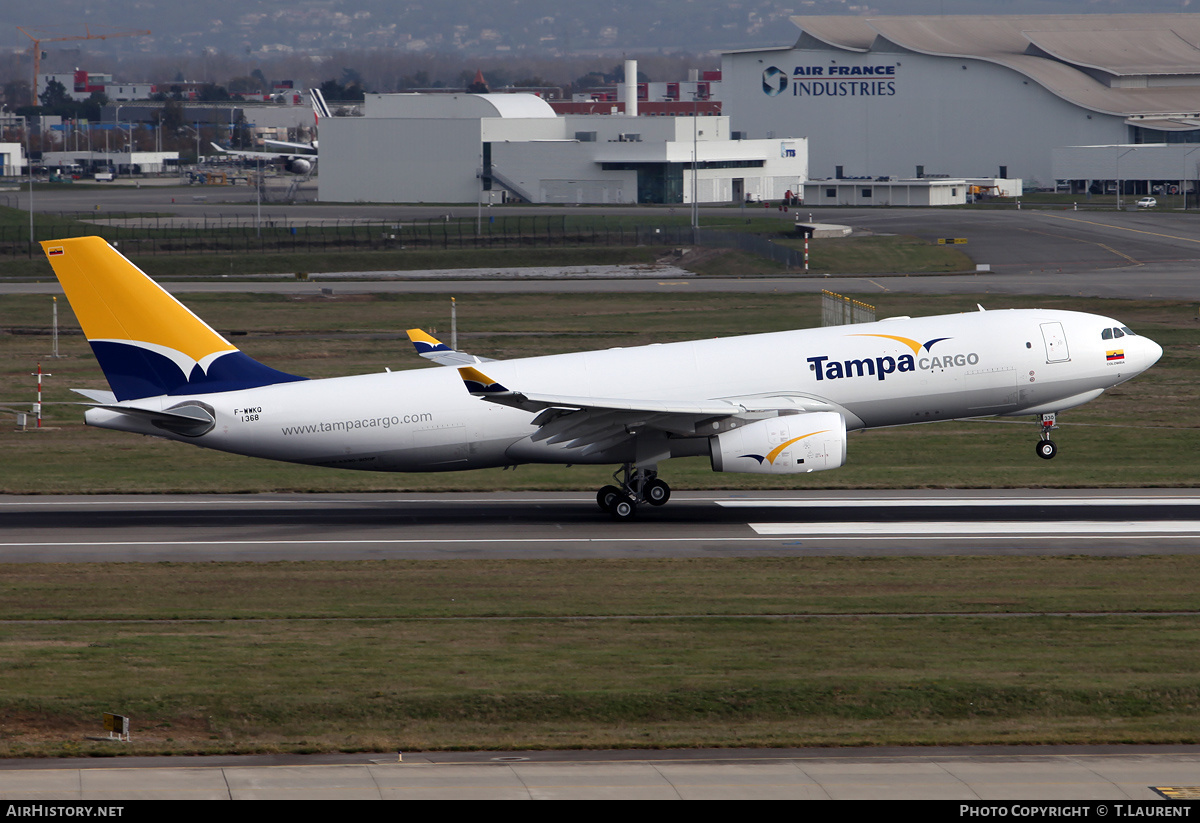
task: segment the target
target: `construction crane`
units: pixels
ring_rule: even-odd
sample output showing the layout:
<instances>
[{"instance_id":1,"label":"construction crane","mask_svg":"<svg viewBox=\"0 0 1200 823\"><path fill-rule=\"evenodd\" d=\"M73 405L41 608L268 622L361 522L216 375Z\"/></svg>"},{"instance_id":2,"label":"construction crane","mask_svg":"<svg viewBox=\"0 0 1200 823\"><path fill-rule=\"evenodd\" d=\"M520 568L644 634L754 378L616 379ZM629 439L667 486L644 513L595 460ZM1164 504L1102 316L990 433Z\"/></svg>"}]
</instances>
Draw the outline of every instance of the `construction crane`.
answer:
<instances>
[{"instance_id":1,"label":"construction crane","mask_svg":"<svg viewBox=\"0 0 1200 823\"><path fill-rule=\"evenodd\" d=\"M38 78L40 73L41 49L41 43L98 39L103 40L116 37L143 36L152 34L149 30L126 31L111 32L100 34L92 34L90 26L85 25L85 35L45 37L41 35L48 32L42 29L28 29L18 26L19 30L33 41L33 79L32 88L33 94L32 105L38 105Z\"/></svg>"}]
</instances>

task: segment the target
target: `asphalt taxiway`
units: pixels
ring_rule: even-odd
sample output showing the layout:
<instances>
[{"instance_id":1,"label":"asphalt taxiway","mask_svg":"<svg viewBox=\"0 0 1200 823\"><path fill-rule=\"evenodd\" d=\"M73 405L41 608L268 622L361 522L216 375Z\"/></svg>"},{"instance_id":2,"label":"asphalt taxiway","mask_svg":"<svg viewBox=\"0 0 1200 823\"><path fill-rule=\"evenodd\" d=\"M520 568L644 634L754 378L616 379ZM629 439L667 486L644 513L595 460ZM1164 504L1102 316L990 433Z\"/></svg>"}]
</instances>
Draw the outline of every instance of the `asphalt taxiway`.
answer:
<instances>
[{"instance_id":1,"label":"asphalt taxiway","mask_svg":"<svg viewBox=\"0 0 1200 823\"><path fill-rule=\"evenodd\" d=\"M1058 747L978 747L907 749L677 750L636 752L527 752L423 753L309 756L133 758L128 761L0 761L0 795L7 803L88 801L103 803L150 799L209 800L624 799L629 800L782 799L805 800L894 799L952 800L970 805L1018 800L1003 816L1044 818L1046 804L1080 804L1054 816L1164 816L1166 797L1196 798L1200 772L1199 746ZM1172 803L1175 816L1188 809Z\"/></svg>"}]
</instances>

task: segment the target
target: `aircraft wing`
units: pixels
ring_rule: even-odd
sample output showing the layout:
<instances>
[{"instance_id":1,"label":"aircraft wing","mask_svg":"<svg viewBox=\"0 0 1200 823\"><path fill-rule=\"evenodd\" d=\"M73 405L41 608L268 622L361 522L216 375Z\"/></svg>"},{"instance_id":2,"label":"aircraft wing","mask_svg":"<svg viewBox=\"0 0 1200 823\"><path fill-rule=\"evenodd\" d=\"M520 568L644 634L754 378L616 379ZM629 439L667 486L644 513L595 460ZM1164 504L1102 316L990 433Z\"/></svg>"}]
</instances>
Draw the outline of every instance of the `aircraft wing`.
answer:
<instances>
[{"instance_id":1,"label":"aircraft wing","mask_svg":"<svg viewBox=\"0 0 1200 823\"><path fill-rule=\"evenodd\" d=\"M312 152L309 146L307 152L274 152L228 149L222 147L214 142L212 146L215 150L223 154L252 159L261 159L271 161L286 160L290 158L302 158L313 162L317 161L317 155Z\"/></svg>"},{"instance_id":2,"label":"aircraft wing","mask_svg":"<svg viewBox=\"0 0 1200 823\"><path fill-rule=\"evenodd\" d=\"M697 435L697 424L721 420L748 411L741 403L722 400L663 402L614 398L579 397L528 393L510 390L471 366L461 366L459 372L468 391L486 401L538 413L532 422L539 430L530 437L534 441L547 441L551 445L565 443L568 448L579 448L584 456L616 446L640 431L656 430L678 435Z\"/></svg>"},{"instance_id":3,"label":"aircraft wing","mask_svg":"<svg viewBox=\"0 0 1200 823\"><path fill-rule=\"evenodd\" d=\"M295 150L298 153L304 156L314 154L317 150L317 146L313 143L296 143L263 138L262 143L266 145Z\"/></svg>"},{"instance_id":4,"label":"aircraft wing","mask_svg":"<svg viewBox=\"0 0 1200 823\"><path fill-rule=\"evenodd\" d=\"M451 366L461 366L493 361L489 358L485 358L454 350L432 336L419 329L408 329L407 333L417 352L422 357L428 359L440 365Z\"/></svg>"}]
</instances>

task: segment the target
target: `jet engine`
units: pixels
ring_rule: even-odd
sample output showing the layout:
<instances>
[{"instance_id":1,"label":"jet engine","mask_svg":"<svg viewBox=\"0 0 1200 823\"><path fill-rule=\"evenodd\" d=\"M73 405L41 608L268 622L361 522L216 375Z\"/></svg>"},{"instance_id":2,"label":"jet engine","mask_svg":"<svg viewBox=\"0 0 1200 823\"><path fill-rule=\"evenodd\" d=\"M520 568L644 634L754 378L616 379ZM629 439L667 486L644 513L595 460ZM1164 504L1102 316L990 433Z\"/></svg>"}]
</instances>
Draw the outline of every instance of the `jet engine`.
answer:
<instances>
[{"instance_id":1,"label":"jet engine","mask_svg":"<svg viewBox=\"0 0 1200 823\"><path fill-rule=\"evenodd\" d=\"M710 437L709 444L713 471L770 474L796 474L837 468L845 464L847 449L847 435L845 421L841 415L833 412L815 412L781 416L752 422Z\"/></svg>"},{"instance_id":2,"label":"jet engine","mask_svg":"<svg viewBox=\"0 0 1200 823\"><path fill-rule=\"evenodd\" d=\"M309 172L313 166L310 160L300 157L291 157L285 160L283 167L286 171L293 174L305 174Z\"/></svg>"}]
</instances>

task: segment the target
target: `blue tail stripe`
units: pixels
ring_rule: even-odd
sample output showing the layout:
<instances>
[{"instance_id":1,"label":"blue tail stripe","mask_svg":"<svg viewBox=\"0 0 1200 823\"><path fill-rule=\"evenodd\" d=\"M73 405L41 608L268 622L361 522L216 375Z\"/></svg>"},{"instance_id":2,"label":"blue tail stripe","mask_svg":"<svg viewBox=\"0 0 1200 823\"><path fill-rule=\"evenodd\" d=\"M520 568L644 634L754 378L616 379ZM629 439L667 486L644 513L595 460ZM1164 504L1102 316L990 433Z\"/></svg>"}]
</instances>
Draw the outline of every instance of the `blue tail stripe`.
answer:
<instances>
[{"instance_id":1,"label":"blue tail stripe","mask_svg":"<svg viewBox=\"0 0 1200 823\"><path fill-rule=\"evenodd\" d=\"M91 341L92 349L118 401L164 395L189 395L239 390L307 379L271 369L237 350L223 355L211 363L206 374L197 364L186 377L175 362L159 354L137 346L111 341Z\"/></svg>"},{"instance_id":2,"label":"blue tail stripe","mask_svg":"<svg viewBox=\"0 0 1200 823\"><path fill-rule=\"evenodd\" d=\"M439 343L435 345L419 340L413 340L413 344L417 352L421 354L436 352L447 352L452 351L445 344Z\"/></svg>"}]
</instances>

